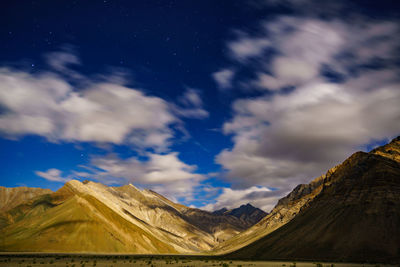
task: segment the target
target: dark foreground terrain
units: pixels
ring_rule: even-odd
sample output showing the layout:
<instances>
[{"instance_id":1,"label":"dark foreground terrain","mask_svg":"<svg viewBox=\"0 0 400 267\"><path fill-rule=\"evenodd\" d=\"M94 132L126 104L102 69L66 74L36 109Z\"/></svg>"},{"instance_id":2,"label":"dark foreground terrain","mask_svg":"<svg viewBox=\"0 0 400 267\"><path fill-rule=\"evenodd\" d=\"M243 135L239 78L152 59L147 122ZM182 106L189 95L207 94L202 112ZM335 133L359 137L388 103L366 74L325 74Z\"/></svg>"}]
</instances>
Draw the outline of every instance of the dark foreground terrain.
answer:
<instances>
[{"instance_id":1,"label":"dark foreground terrain","mask_svg":"<svg viewBox=\"0 0 400 267\"><path fill-rule=\"evenodd\" d=\"M102 267L131 266L151 266L174 267L196 267L221 266L226 267L230 266L241 267L253 266L274 267L290 266L301 267L356 267L360 266L371 267L397 266L398 265L378 264L366 264L344 263L314 262L273 261L251 261L229 260L214 257L200 256L150 255L143 256L135 255L101 255L79 254L0 254L0 267L41 267L45 266L58 267L90 267L95 266Z\"/></svg>"}]
</instances>

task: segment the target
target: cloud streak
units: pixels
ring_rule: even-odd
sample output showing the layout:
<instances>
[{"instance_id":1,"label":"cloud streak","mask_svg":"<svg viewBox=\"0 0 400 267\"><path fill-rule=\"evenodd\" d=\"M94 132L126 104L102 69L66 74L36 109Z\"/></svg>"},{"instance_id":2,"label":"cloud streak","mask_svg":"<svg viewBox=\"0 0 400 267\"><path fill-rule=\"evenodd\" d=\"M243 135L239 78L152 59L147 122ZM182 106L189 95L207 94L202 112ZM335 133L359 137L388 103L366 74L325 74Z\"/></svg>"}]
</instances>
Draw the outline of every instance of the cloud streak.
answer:
<instances>
[{"instance_id":1,"label":"cloud streak","mask_svg":"<svg viewBox=\"0 0 400 267\"><path fill-rule=\"evenodd\" d=\"M174 134L173 125L182 128L182 123L178 117L203 118L208 117L208 112L202 108L202 100L196 90L187 90L182 98L184 105L183 109L158 97L146 95L139 89L126 86L121 79L114 79L105 77L97 80L88 78L68 68L69 64L80 64L79 59L73 54L65 52L54 52L46 56L52 71L35 73L4 67L0 68L0 106L2 111L0 115L0 134L6 137L15 139L30 134L43 136L53 142L87 142L117 144L126 144L139 149L151 148L161 152L169 147ZM69 77L63 77L59 73L65 74Z\"/></svg>"},{"instance_id":2,"label":"cloud streak","mask_svg":"<svg viewBox=\"0 0 400 267\"><path fill-rule=\"evenodd\" d=\"M222 69L212 74L212 76L215 81L220 89L228 89L232 87L232 81L234 77L235 73L232 69Z\"/></svg>"},{"instance_id":3,"label":"cloud streak","mask_svg":"<svg viewBox=\"0 0 400 267\"><path fill-rule=\"evenodd\" d=\"M223 125L224 134L231 135L234 143L232 149L224 149L216 158L216 162L222 165L227 172L225 179L233 184L234 190L244 190L255 185L278 188L279 194L274 196L275 200L287 192L299 183L307 183L370 142L391 138L399 133L400 117L400 85L398 59L400 29L397 22L389 20L372 21L359 16L357 21L350 23L339 18L323 20L317 17L301 16L282 16L261 24L260 31L254 36L241 32L236 39L227 43L231 57L253 74L251 78L240 78L237 82L259 91L261 96L236 100L232 105L233 117ZM268 49L274 49L276 53L265 55ZM234 194L223 193L228 197L235 199Z\"/></svg>"},{"instance_id":4,"label":"cloud streak","mask_svg":"<svg viewBox=\"0 0 400 267\"><path fill-rule=\"evenodd\" d=\"M68 177L63 177L62 175L62 171L58 170L59 169L51 168L53 169L48 169L48 170L44 172L40 171L35 171L35 173L36 175L45 179L52 182L62 182L64 183L70 180L72 180Z\"/></svg>"},{"instance_id":5,"label":"cloud streak","mask_svg":"<svg viewBox=\"0 0 400 267\"><path fill-rule=\"evenodd\" d=\"M182 96L178 99L181 105L175 105L173 106L173 110L178 116L187 118L200 119L204 119L208 117L209 115L208 111L206 111L203 107L203 102L200 93L200 91L192 88L187 88L184 92Z\"/></svg>"}]
</instances>

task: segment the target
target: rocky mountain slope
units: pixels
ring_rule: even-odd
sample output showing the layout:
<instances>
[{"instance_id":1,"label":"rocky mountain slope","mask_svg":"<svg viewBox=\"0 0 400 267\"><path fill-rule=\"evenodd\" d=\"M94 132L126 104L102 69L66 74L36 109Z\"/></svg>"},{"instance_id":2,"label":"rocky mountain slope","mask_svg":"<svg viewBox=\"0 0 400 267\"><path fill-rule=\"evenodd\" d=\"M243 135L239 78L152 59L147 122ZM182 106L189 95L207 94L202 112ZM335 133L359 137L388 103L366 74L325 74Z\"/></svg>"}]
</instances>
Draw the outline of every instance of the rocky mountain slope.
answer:
<instances>
[{"instance_id":1,"label":"rocky mountain slope","mask_svg":"<svg viewBox=\"0 0 400 267\"><path fill-rule=\"evenodd\" d=\"M316 179L308 185L300 185L291 193L280 201L272 212L252 228L236 237L236 242L244 242L247 246L227 255L226 257L260 259L292 259L360 261L390 262L400 260L400 136L391 142L368 153L358 152L354 154L341 164L331 170L325 175ZM256 236L263 237L257 240Z\"/></svg>"},{"instance_id":2,"label":"rocky mountain slope","mask_svg":"<svg viewBox=\"0 0 400 267\"><path fill-rule=\"evenodd\" d=\"M140 190L132 185L127 185L120 187L109 187L98 183L86 181L82 183L73 179L56 192L44 194L28 199L19 205L0 213L0 251L52 251L75 252L120 252L143 253L195 253L209 250L219 243L246 229L250 223L246 220L230 215L218 215L197 209L193 209L173 202L150 190Z\"/></svg>"},{"instance_id":3,"label":"rocky mountain slope","mask_svg":"<svg viewBox=\"0 0 400 267\"><path fill-rule=\"evenodd\" d=\"M335 171L336 167L334 167L325 174L315 179L308 184L301 184L297 186L286 196L278 201L277 205L272 209L270 213L265 216L257 223L251 227L235 236L219 244L214 248L213 253L218 254L231 252L245 246L263 237L289 222L291 220L299 213L300 209L311 201L314 197L320 193L324 179L333 172Z\"/></svg>"},{"instance_id":4,"label":"rocky mountain slope","mask_svg":"<svg viewBox=\"0 0 400 267\"><path fill-rule=\"evenodd\" d=\"M9 188L1 186L0 187L0 212L8 210L13 208L23 203L24 202L41 195L48 194L52 193L52 191L48 189L34 188L23 187Z\"/></svg>"},{"instance_id":5,"label":"rocky mountain slope","mask_svg":"<svg viewBox=\"0 0 400 267\"><path fill-rule=\"evenodd\" d=\"M249 203L248 203L237 208L229 210L225 208L223 208L219 210L214 211L213 214L222 215L231 215L236 217L240 219L246 224L250 227L258 222L267 215L267 213L260 209L253 206Z\"/></svg>"}]
</instances>

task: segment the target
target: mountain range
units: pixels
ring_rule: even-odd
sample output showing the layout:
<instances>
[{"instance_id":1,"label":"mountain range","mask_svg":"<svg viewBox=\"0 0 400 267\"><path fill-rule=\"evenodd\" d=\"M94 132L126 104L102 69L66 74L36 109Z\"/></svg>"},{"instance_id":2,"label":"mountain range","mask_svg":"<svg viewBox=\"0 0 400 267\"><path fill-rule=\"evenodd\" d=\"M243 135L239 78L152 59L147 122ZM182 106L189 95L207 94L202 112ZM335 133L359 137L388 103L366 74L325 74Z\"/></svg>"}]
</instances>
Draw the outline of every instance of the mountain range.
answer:
<instances>
[{"instance_id":1,"label":"mountain range","mask_svg":"<svg viewBox=\"0 0 400 267\"><path fill-rule=\"evenodd\" d=\"M216 215L231 215L236 217L242 220L244 224L248 226L249 227L253 225L259 221L267 215L267 213L262 210L258 208L256 208L249 203L245 204L247 205L241 205L240 207L233 209L229 210L225 208L220 209L213 212L212 213Z\"/></svg>"},{"instance_id":2,"label":"mountain range","mask_svg":"<svg viewBox=\"0 0 400 267\"><path fill-rule=\"evenodd\" d=\"M248 205L224 214L218 214L188 207L173 202L151 190L140 190L131 184L119 187L110 187L90 181L81 182L76 180L68 182L56 192L48 190L21 188L2 188L0 192L0 199L2 200L0 220L0 251L83 252L153 253L195 253L209 251L219 243L224 241L241 232L257 222L256 218L261 219L265 213L259 209Z\"/></svg>"},{"instance_id":3,"label":"mountain range","mask_svg":"<svg viewBox=\"0 0 400 267\"><path fill-rule=\"evenodd\" d=\"M209 212L175 203L151 190L141 190L130 184L119 187L110 187L90 181L70 181L56 192L40 189L0 187L0 251L44 251L81 252L164 253L207 253L233 259L281 260L306 260L400 262L400 136L368 153L356 152L343 162L307 184L300 184L278 202L271 212L267 213L248 204L229 210L225 208L213 212Z\"/></svg>"}]
</instances>

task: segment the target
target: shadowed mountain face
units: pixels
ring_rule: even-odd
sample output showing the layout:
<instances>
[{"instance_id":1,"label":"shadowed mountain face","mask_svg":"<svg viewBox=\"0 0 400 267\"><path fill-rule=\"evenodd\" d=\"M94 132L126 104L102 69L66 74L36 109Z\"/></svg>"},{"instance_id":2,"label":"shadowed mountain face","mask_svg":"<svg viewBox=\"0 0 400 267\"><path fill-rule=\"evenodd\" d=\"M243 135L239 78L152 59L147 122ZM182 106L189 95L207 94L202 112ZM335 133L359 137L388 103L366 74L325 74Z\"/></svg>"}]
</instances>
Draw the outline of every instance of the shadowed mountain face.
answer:
<instances>
[{"instance_id":1,"label":"shadowed mountain face","mask_svg":"<svg viewBox=\"0 0 400 267\"><path fill-rule=\"evenodd\" d=\"M315 196L319 194L322 188L324 179L336 170L336 166L327 172L326 174L319 177L314 180L309 184L301 184L295 187L295 189L285 197L279 200L277 204L271 212L265 216L257 223L248 229L231 238L226 241L219 244L214 248L214 253L218 254L222 254L236 250L245 246L253 242L270 233L289 222L291 220L298 214L302 207L307 205Z\"/></svg>"},{"instance_id":2,"label":"shadowed mountain face","mask_svg":"<svg viewBox=\"0 0 400 267\"><path fill-rule=\"evenodd\" d=\"M267 213L258 208L255 207L248 203L237 208L229 210L225 208L223 208L219 210L213 212L213 214L220 215L231 215L240 219L246 224L250 227L252 225L253 225L258 222L267 215Z\"/></svg>"},{"instance_id":3,"label":"shadowed mountain face","mask_svg":"<svg viewBox=\"0 0 400 267\"><path fill-rule=\"evenodd\" d=\"M0 251L82 252L119 252L142 253L190 253L210 250L219 243L246 229L251 224L252 217L242 218L227 214L219 215L197 209L193 209L173 202L150 190L140 190L132 185L128 185L120 187L110 187L94 182L81 182L73 180L65 184L61 189L54 193L49 190L40 191L33 189L29 195L30 188L18 189L13 189L14 193L10 198L9 188L1 191L0 199L19 199L18 204L7 210L5 204L0 217Z\"/></svg>"},{"instance_id":4,"label":"shadowed mountain face","mask_svg":"<svg viewBox=\"0 0 400 267\"><path fill-rule=\"evenodd\" d=\"M235 237L235 241L249 244L226 257L260 259L289 259L363 261L387 262L400 260L400 136L389 144L378 148L368 153L358 152L354 154L341 164L330 170L327 174L316 179L308 185L300 185L286 197L282 199L270 214L250 229ZM221 244L222 247L230 247L226 244Z\"/></svg>"}]
</instances>

